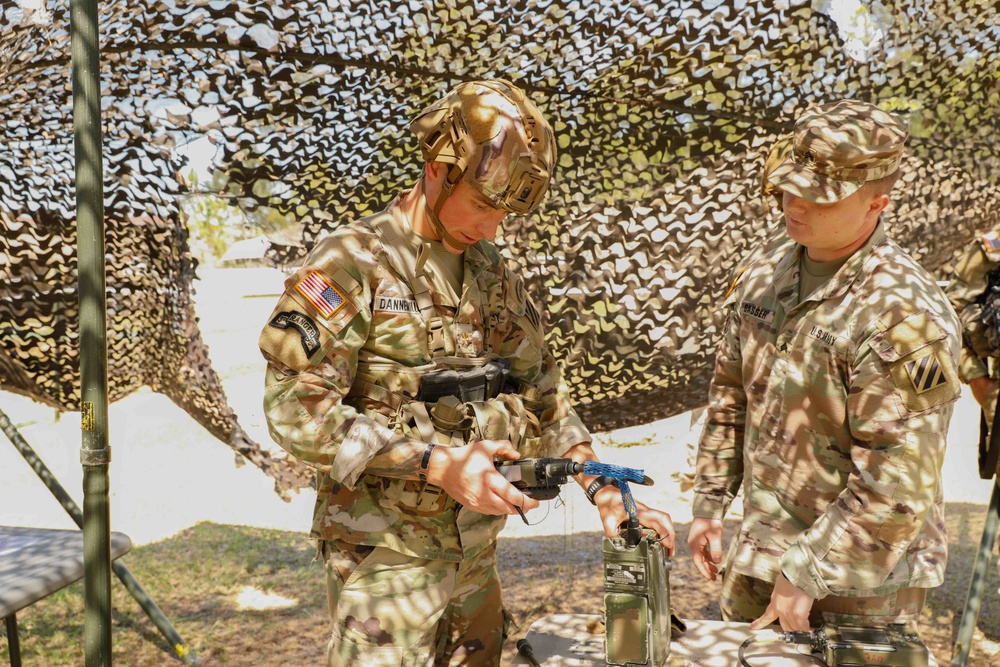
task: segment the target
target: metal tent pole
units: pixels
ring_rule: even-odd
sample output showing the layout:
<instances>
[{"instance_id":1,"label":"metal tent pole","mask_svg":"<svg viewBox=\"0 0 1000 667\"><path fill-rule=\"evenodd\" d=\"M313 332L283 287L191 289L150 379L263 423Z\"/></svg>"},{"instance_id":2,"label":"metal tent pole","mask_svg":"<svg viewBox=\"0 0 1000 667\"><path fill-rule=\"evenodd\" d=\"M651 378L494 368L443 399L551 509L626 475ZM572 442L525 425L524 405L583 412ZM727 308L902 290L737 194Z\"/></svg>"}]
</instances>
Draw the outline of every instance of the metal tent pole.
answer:
<instances>
[{"instance_id":1,"label":"metal tent pole","mask_svg":"<svg viewBox=\"0 0 1000 667\"><path fill-rule=\"evenodd\" d=\"M109 667L112 663L111 616L111 562L108 464L110 460L107 433L107 324L104 255L103 179L98 0L70 0L71 20L72 74L79 298L80 310L79 333L82 433L81 461L83 468L84 505L84 574L85 606L84 629L86 667Z\"/></svg>"},{"instance_id":2,"label":"metal tent pole","mask_svg":"<svg viewBox=\"0 0 1000 667\"><path fill-rule=\"evenodd\" d=\"M951 667L965 667L970 652L972 639L980 612L986 577L986 571L995 542L1000 515L1000 480L994 478L995 482L985 521L984 529L974 563L965 606L962 614L954 648Z\"/></svg>"}]
</instances>

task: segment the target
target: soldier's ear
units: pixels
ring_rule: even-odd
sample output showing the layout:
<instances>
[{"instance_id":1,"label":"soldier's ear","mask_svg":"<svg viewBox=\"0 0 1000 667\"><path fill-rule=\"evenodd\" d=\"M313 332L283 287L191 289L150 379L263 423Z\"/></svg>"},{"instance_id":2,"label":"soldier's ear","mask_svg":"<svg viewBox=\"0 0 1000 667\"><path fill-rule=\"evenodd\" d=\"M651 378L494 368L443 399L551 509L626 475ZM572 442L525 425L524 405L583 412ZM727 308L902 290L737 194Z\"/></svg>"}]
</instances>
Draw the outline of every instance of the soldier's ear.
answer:
<instances>
[{"instance_id":1,"label":"soldier's ear","mask_svg":"<svg viewBox=\"0 0 1000 667\"><path fill-rule=\"evenodd\" d=\"M439 178L441 178L446 173L447 165L443 163L433 161L425 163L425 174L429 182Z\"/></svg>"},{"instance_id":2,"label":"soldier's ear","mask_svg":"<svg viewBox=\"0 0 1000 667\"><path fill-rule=\"evenodd\" d=\"M877 218L888 206L890 202L890 197L886 194L880 194L873 197L870 203L869 209L867 214L869 218Z\"/></svg>"}]
</instances>

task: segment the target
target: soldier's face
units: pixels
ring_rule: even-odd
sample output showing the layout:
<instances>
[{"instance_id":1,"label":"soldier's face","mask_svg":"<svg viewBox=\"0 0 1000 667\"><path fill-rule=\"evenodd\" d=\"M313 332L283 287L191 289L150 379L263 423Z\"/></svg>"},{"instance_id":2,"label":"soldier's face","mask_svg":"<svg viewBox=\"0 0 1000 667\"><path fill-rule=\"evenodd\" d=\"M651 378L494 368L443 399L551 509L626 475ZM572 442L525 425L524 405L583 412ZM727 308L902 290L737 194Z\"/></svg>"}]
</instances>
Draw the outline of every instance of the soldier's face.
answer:
<instances>
[{"instance_id":1,"label":"soldier's face","mask_svg":"<svg viewBox=\"0 0 1000 667\"><path fill-rule=\"evenodd\" d=\"M438 215L440 221L446 231L462 243L473 244L481 240L491 240L495 238L500 223L508 215L508 211L494 207L483 195L462 180L457 183L452 192L446 199ZM435 201L443 180L445 169L437 167L437 163L430 163L427 173L429 177L426 184L428 201ZM463 251L445 244L446 249L457 254Z\"/></svg>"},{"instance_id":2,"label":"soldier's face","mask_svg":"<svg viewBox=\"0 0 1000 667\"><path fill-rule=\"evenodd\" d=\"M790 238L807 248L809 257L816 261L831 261L848 256L865 244L876 226L880 212L889 204L888 195L874 195L863 188L841 201L828 204L820 204L783 192L782 202L787 232Z\"/></svg>"}]
</instances>

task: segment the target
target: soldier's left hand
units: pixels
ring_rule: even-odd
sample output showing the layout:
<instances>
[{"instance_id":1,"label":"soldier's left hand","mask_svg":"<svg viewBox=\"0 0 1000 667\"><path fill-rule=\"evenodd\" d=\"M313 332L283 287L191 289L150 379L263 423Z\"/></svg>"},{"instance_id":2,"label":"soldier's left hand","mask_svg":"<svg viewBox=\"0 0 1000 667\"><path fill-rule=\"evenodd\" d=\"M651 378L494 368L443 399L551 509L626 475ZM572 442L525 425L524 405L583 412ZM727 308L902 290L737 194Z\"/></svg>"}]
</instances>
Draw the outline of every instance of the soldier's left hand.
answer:
<instances>
[{"instance_id":1,"label":"soldier's left hand","mask_svg":"<svg viewBox=\"0 0 1000 667\"><path fill-rule=\"evenodd\" d=\"M595 502L600 513L605 535L610 538L618 536L620 532L620 528L629 518L622 501L620 490L617 486L608 485L594 495ZM636 500L637 517L641 526L654 530L659 536L662 544L667 550L669 556L673 557L675 548L675 532L671 517L665 512L651 508Z\"/></svg>"},{"instance_id":2,"label":"soldier's left hand","mask_svg":"<svg viewBox=\"0 0 1000 667\"><path fill-rule=\"evenodd\" d=\"M787 579L783 574L779 574L773 590L770 603L762 616L752 622L750 626L752 630L762 629L777 620L784 632L806 632L810 631L809 615L814 599Z\"/></svg>"}]
</instances>

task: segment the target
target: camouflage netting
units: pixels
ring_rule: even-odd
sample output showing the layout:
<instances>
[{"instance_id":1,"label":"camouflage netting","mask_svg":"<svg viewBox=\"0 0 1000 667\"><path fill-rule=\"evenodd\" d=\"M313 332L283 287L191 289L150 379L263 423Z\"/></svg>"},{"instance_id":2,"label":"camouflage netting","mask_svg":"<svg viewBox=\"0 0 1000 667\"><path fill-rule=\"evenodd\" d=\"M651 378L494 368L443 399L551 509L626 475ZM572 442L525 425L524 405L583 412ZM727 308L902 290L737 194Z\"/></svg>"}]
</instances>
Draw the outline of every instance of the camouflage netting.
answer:
<instances>
[{"instance_id":1,"label":"camouflage netting","mask_svg":"<svg viewBox=\"0 0 1000 667\"><path fill-rule=\"evenodd\" d=\"M294 476L241 434L196 327L190 295L195 274L176 197L183 192L175 137L203 134L215 139L229 194L246 208L270 207L299 226L300 238L272 248L271 260L290 267L326 232L381 207L419 175L416 144L404 127L414 112L461 80L503 76L526 88L553 122L561 152L554 188L539 212L504 223L502 246L527 275L530 293L547 307L549 338L585 419L595 430L649 422L704 403L719 326L718 303L741 256L780 227L778 217L759 196L759 169L768 148L805 106L846 97L864 98L910 117L913 135L895 210L887 217L893 236L931 269L939 268L984 225L998 224L999 24L994 0L906 0L862 5L860 39L842 37L825 0L677 0L452 2L382 0L101 2L111 376L113 399L145 384L168 395L223 440L240 446L286 488ZM0 386L68 410L79 406L67 1L33 12L0 0L0 352Z\"/></svg>"}]
</instances>

